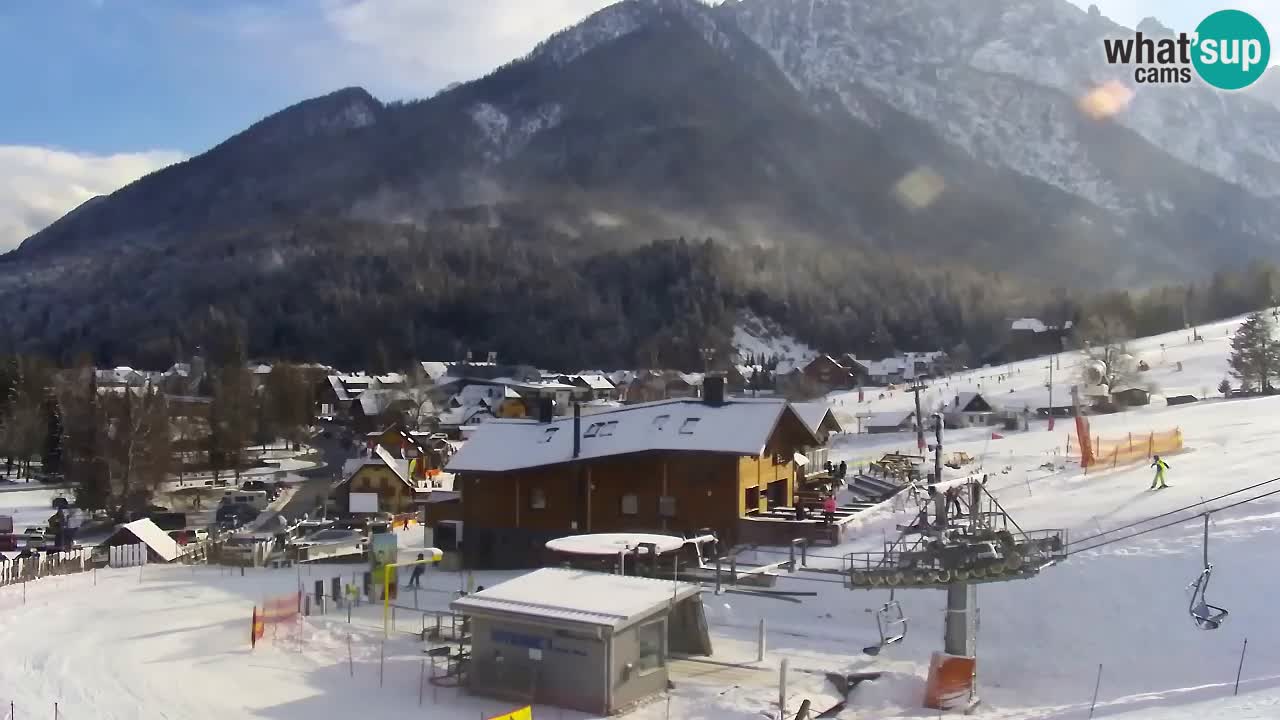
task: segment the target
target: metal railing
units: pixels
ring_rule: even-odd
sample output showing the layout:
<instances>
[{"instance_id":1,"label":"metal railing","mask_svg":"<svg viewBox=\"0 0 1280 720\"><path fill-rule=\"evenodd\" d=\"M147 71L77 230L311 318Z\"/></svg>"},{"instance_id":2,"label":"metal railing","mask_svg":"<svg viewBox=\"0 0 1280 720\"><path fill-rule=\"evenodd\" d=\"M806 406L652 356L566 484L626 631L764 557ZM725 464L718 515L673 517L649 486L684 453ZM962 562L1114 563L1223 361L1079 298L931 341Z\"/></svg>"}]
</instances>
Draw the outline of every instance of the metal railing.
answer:
<instances>
[{"instance_id":1,"label":"metal railing","mask_svg":"<svg viewBox=\"0 0 1280 720\"><path fill-rule=\"evenodd\" d=\"M912 544L896 543L881 552L850 553L844 556L842 570L850 587L940 586L956 582L996 582L1031 577L1046 567L1066 557L1067 531L1058 529L1023 532L1016 535L1003 531L953 542L923 538Z\"/></svg>"}]
</instances>

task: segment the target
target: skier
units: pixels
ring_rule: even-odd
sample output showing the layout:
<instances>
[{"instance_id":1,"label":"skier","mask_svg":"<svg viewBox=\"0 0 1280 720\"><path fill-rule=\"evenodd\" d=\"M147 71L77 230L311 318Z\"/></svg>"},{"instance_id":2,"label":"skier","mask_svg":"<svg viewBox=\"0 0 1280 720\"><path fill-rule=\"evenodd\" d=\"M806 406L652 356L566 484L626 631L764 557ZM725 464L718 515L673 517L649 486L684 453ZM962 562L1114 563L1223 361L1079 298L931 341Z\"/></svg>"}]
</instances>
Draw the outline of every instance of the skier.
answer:
<instances>
[{"instance_id":1,"label":"skier","mask_svg":"<svg viewBox=\"0 0 1280 720\"><path fill-rule=\"evenodd\" d=\"M1165 471L1170 467L1159 455L1155 455L1151 467L1155 468L1155 474L1150 490L1163 489L1169 487L1165 481Z\"/></svg>"},{"instance_id":2,"label":"skier","mask_svg":"<svg viewBox=\"0 0 1280 720\"><path fill-rule=\"evenodd\" d=\"M834 516L836 508L836 500L834 494L828 496L824 499L823 506L825 524L829 525L834 522Z\"/></svg>"},{"instance_id":3,"label":"skier","mask_svg":"<svg viewBox=\"0 0 1280 720\"><path fill-rule=\"evenodd\" d=\"M412 571L410 579L407 585L407 588L420 588L420 581L425 569L425 565L420 563L426 559L423 553L419 553L417 557L419 564L415 565Z\"/></svg>"},{"instance_id":4,"label":"skier","mask_svg":"<svg viewBox=\"0 0 1280 720\"><path fill-rule=\"evenodd\" d=\"M847 474L847 466L846 462L842 460L839 465L838 473L838 477L840 480L844 480Z\"/></svg>"}]
</instances>

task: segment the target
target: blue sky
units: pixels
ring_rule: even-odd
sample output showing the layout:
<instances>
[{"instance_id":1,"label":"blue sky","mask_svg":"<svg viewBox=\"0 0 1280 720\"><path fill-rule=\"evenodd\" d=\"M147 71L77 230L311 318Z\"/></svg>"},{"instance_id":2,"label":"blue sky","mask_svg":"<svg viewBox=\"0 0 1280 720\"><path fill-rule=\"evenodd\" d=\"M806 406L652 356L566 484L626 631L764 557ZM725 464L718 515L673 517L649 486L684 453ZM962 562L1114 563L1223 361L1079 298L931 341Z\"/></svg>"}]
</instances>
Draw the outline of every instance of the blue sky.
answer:
<instances>
[{"instance_id":1,"label":"blue sky","mask_svg":"<svg viewBox=\"0 0 1280 720\"><path fill-rule=\"evenodd\" d=\"M151 170L206 149L262 117L295 102L348 85L362 85L384 100L426 96L450 82L470 79L530 50L540 39L606 5L610 0L109 0L1 0L0 5L0 78L9 111L0 114L0 252L95 194L109 192ZM1189 29L1211 10L1232 6L1255 12L1280 38L1280 0L1098 0L1102 13L1129 26L1151 14L1177 29Z\"/></svg>"}]
</instances>

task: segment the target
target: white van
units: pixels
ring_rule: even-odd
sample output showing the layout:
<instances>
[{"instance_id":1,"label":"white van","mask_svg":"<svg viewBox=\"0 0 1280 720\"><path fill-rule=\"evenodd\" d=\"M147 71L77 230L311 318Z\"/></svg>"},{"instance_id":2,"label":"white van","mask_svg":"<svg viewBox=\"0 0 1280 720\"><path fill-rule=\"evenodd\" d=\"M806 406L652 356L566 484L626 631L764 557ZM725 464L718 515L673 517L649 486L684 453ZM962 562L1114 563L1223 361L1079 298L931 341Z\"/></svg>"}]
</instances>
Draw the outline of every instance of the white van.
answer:
<instances>
[{"instance_id":1,"label":"white van","mask_svg":"<svg viewBox=\"0 0 1280 720\"><path fill-rule=\"evenodd\" d=\"M228 490L221 500L220 506L243 505L250 507L260 512L265 511L270 501L267 492L262 490L248 490L237 489Z\"/></svg>"}]
</instances>

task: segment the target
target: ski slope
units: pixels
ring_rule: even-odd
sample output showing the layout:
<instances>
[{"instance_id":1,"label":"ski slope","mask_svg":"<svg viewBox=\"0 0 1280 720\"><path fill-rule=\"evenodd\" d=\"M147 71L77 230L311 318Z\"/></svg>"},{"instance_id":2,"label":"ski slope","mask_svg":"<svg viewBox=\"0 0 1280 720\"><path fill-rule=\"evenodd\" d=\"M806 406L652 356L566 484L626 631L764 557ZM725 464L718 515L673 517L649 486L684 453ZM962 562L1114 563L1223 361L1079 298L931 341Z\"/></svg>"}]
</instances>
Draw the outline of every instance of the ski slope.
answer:
<instances>
[{"instance_id":1,"label":"ski slope","mask_svg":"<svg viewBox=\"0 0 1280 720\"><path fill-rule=\"evenodd\" d=\"M407 610L398 615L379 686L380 610L366 607L353 614L310 618L298 640L248 647L249 609L264 597L333 574L333 569L251 570L244 577L217 569L149 567L87 574L46 580L21 588L0 588L0 632L11 654L0 670L0 718L13 701L17 718L51 716L54 701L62 718L188 718L195 720L419 716L473 720L510 708L499 702L429 687L419 708L420 617ZM1280 717L1280 630L1271 599L1280 593L1274 558L1280 549L1279 494L1211 515L1210 557L1215 567L1209 599L1232 613L1219 631L1198 631L1188 616L1187 586L1201 571L1201 506L1175 515L1172 527L1074 555L1034 579L979 586L978 717L1002 720L1061 720L1086 718L1101 664L1096 717L1130 720L1249 720ZM839 701L823 673L877 670L883 676L856 689L839 718L933 718L920 707L929 658L942 644L944 592L907 589L896 593L910 619L908 637L873 659L860 651L879 640L872 612L889 597L886 590L850 590L822 575L803 572L781 578L779 588L817 593L799 604L733 593L704 595L719 665L676 662L671 693L626 715L636 719L744 720L777 715L777 667L788 659L788 708L792 714L806 697L818 712ZM1023 529L1062 528L1077 540L1280 476L1280 397L1206 401L1168 408L1157 398L1148 408L1092 419L1093 430L1104 436L1181 427L1186 449L1169 457L1171 489L1148 492L1152 472L1144 464L1083 474L1062 456L1070 421L1049 432L1043 421L997 440L979 429L948 432L945 450L963 450L980 459L994 494ZM1226 370L1227 334L1238 320L1203 327L1204 343L1188 343L1182 332L1133 342L1132 347L1153 366L1149 376L1172 394L1216 387ZM945 392L978 389L993 396L1032 393L1047 379L1047 359L957 375ZM812 549L810 566L839 568L842 553L877 549L913 511L890 503L864 515L846 547ZM914 435L838 437L831 458L852 460L889 449L914 449ZM430 571L419 605L443 609L467 578L456 573ZM910 406L909 394L880 398L857 404L855 393L833 396L838 410L876 412ZM766 662L754 663L759 620L768 622ZM1209 510L1280 488L1278 482L1210 504ZM537 707L535 718L584 719L588 715ZM488 586L511 574L478 572L472 582ZM1248 638L1238 697L1232 694L1243 641ZM1073 356L1064 354L1062 376L1065 391ZM761 551L757 560L777 562L786 554Z\"/></svg>"}]
</instances>

